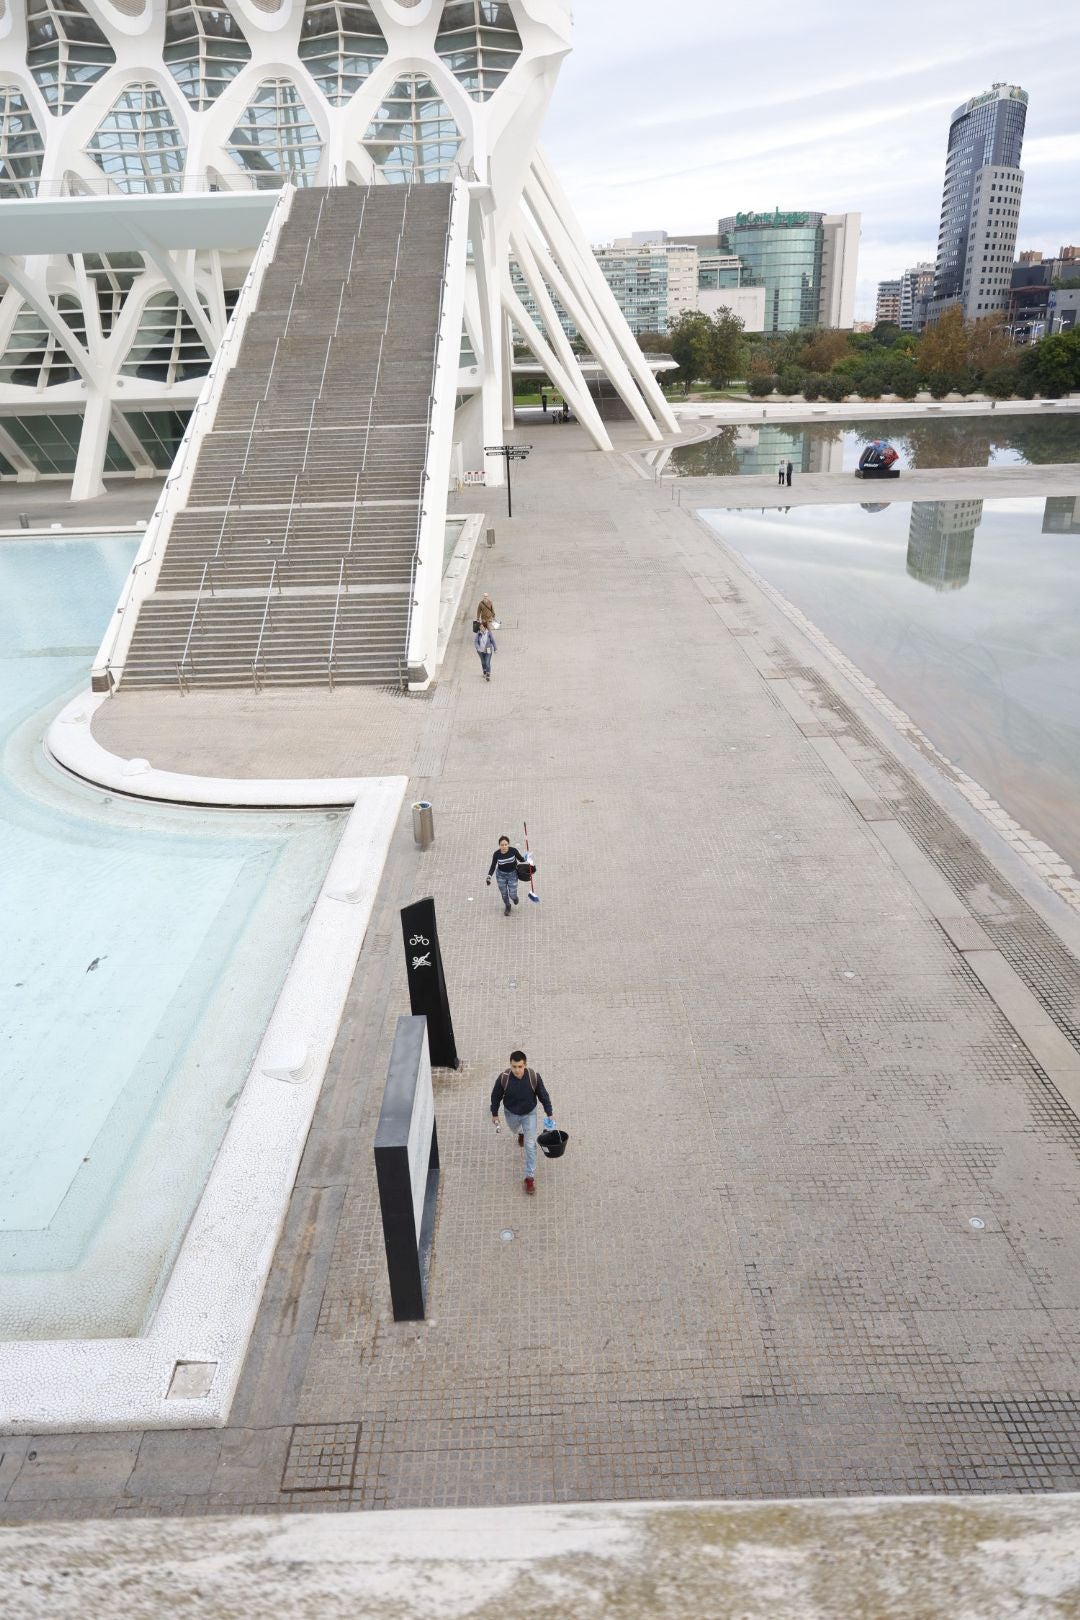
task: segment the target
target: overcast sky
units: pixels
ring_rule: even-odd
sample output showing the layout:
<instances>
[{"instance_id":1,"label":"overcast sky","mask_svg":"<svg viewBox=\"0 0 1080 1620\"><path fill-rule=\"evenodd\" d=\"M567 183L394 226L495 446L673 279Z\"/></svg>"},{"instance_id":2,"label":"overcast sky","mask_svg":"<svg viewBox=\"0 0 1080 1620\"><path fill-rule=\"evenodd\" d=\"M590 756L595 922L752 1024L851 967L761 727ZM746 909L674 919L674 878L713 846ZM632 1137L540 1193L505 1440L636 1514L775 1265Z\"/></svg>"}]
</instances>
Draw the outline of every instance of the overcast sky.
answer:
<instances>
[{"instance_id":1,"label":"overcast sky","mask_svg":"<svg viewBox=\"0 0 1080 1620\"><path fill-rule=\"evenodd\" d=\"M742 210L860 211L862 215L857 317L872 317L877 282L935 253L949 114L957 105L999 80L1020 84L1030 95L1023 155L1025 182L1018 245L1055 253L1062 243L1080 243L1080 0L1046 0L1024 6L1013 0L911 0L894 8L832 0L656 0L575 0L575 48L563 66L542 137L591 240L598 243L640 228L704 233L722 216Z\"/></svg>"}]
</instances>

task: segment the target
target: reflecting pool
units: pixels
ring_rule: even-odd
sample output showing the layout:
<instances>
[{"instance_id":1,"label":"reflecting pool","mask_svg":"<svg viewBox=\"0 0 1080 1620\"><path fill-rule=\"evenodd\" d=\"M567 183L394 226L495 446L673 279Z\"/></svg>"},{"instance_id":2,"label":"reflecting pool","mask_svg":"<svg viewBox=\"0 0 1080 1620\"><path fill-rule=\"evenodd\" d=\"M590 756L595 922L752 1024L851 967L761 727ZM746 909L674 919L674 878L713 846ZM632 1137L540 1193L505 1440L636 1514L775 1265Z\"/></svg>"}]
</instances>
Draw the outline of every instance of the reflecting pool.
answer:
<instances>
[{"instance_id":1,"label":"reflecting pool","mask_svg":"<svg viewBox=\"0 0 1080 1620\"><path fill-rule=\"evenodd\" d=\"M115 1337L138 1333L166 1279L344 824L344 813L224 813L138 804L72 781L49 765L41 746L48 719L82 683L137 548L134 539L0 540L0 876L5 900L0 944L0 1338Z\"/></svg>"},{"instance_id":2,"label":"reflecting pool","mask_svg":"<svg viewBox=\"0 0 1080 1620\"><path fill-rule=\"evenodd\" d=\"M941 751L986 788L1017 820L1080 869L1080 496L1014 500L954 501L801 507L758 514L716 509L701 514L711 526L907 713Z\"/></svg>"},{"instance_id":3,"label":"reflecting pool","mask_svg":"<svg viewBox=\"0 0 1080 1620\"><path fill-rule=\"evenodd\" d=\"M874 439L887 438L898 449L901 468L980 467L990 465L1036 465L1080 461L1080 412L1057 412L1036 416L995 412L989 415L928 417L913 419L743 424L724 425L708 438L696 444L649 452L646 458L651 467L665 476L688 477L744 475L776 477L779 461L792 461L795 472L854 472L864 445Z\"/></svg>"}]
</instances>

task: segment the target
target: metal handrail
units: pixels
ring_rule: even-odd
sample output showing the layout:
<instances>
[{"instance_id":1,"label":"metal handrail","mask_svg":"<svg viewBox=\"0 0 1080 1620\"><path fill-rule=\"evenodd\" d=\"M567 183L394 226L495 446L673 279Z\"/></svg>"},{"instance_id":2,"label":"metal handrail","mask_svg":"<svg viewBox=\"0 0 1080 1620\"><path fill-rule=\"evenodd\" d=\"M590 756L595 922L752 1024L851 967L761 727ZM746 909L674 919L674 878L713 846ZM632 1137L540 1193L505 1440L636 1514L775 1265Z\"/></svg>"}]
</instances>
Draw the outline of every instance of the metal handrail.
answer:
<instances>
[{"instance_id":1,"label":"metal handrail","mask_svg":"<svg viewBox=\"0 0 1080 1620\"><path fill-rule=\"evenodd\" d=\"M358 503L361 472L359 470L356 476L350 521L350 528L347 549L347 556L352 554ZM366 442L365 444L365 458L366 456Z\"/></svg>"},{"instance_id":2,"label":"metal handrail","mask_svg":"<svg viewBox=\"0 0 1080 1620\"><path fill-rule=\"evenodd\" d=\"M253 414L247 442L243 464L242 464L240 476L245 473L249 457L254 434L256 427L260 408L262 401L257 400Z\"/></svg>"},{"instance_id":3,"label":"metal handrail","mask_svg":"<svg viewBox=\"0 0 1080 1620\"><path fill-rule=\"evenodd\" d=\"M255 654L252 664L253 683L255 690L259 691L258 672L258 666L266 625L268 621L272 623L270 619L270 604L277 571L277 560L273 564Z\"/></svg>"},{"instance_id":4,"label":"metal handrail","mask_svg":"<svg viewBox=\"0 0 1080 1620\"><path fill-rule=\"evenodd\" d=\"M267 400L274 371L281 341L281 334L276 340L263 397L263 403Z\"/></svg>"},{"instance_id":5,"label":"metal handrail","mask_svg":"<svg viewBox=\"0 0 1080 1620\"><path fill-rule=\"evenodd\" d=\"M234 475L231 484L214 553L214 559L218 558L221 552L226 527L230 513L232 501L235 492L236 480L236 475Z\"/></svg>"},{"instance_id":6,"label":"metal handrail","mask_svg":"<svg viewBox=\"0 0 1080 1620\"><path fill-rule=\"evenodd\" d=\"M328 667L328 681L330 689L333 690L333 661L337 627L343 583L345 575L345 559L342 557L339 570L339 578L327 661Z\"/></svg>"},{"instance_id":7,"label":"metal handrail","mask_svg":"<svg viewBox=\"0 0 1080 1620\"><path fill-rule=\"evenodd\" d=\"M299 477L300 473L296 473L294 478L286 524L281 547L280 560L284 560L287 549L293 516Z\"/></svg>"},{"instance_id":8,"label":"metal handrail","mask_svg":"<svg viewBox=\"0 0 1080 1620\"><path fill-rule=\"evenodd\" d=\"M193 610L182 654L177 666L178 674L178 683L182 694L184 690L182 673L183 667L188 661L189 650L196 623L200 605L202 592L209 569L209 562L205 562L203 568L200 583L197 589Z\"/></svg>"}]
</instances>

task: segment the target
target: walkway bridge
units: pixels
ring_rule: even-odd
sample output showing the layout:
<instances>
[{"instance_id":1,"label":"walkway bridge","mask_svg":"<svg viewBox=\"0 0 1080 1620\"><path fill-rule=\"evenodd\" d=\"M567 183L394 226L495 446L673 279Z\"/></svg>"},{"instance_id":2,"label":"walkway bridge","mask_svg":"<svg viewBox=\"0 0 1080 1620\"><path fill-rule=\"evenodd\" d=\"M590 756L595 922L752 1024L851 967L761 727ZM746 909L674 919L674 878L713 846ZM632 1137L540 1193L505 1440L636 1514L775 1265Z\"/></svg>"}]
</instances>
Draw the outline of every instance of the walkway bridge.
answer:
<instances>
[{"instance_id":1,"label":"walkway bridge","mask_svg":"<svg viewBox=\"0 0 1080 1620\"><path fill-rule=\"evenodd\" d=\"M425 574L439 574L449 445L434 442L449 432L432 421L441 332L454 334L447 376L455 378L462 314L444 308L452 250L465 263L464 229L453 233L454 187L434 185L316 188L295 193L240 339L235 363L214 379L206 417L213 425L187 448L195 460L184 500L172 514L155 514L161 530L149 571L157 575L141 602L125 654L118 638L104 684L189 689L356 683L407 685L412 620L423 592L439 594L440 578L422 577L421 530L426 517L440 532Z\"/></svg>"}]
</instances>

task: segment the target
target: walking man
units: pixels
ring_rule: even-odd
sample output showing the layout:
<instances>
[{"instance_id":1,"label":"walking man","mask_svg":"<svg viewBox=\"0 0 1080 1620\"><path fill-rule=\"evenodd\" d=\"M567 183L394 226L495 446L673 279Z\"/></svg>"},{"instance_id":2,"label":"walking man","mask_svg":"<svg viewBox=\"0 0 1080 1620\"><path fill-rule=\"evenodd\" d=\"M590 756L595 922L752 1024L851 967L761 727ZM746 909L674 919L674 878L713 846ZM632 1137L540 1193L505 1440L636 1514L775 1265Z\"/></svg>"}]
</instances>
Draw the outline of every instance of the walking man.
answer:
<instances>
[{"instance_id":1,"label":"walking man","mask_svg":"<svg viewBox=\"0 0 1080 1620\"><path fill-rule=\"evenodd\" d=\"M493 652L498 649L490 625L486 625L481 622L481 627L474 637L474 645L481 662L483 677L486 681L490 681L491 675L491 660Z\"/></svg>"},{"instance_id":2,"label":"walking man","mask_svg":"<svg viewBox=\"0 0 1080 1620\"><path fill-rule=\"evenodd\" d=\"M786 464L786 483L787 487L791 487L793 470L793 463L789 459Z\"/></svg>"},{"instance_id":3,"label":"walking man","mask_svg":"<svg viewBox=\"0 0 1080 1620\"><path fill-rule=\"evenodd\" d=\"M508 835L501 835L492 857L486 882L489 887L494 874L504 905L504 915L510 915L511 903L515 906L519 903L518 892L518 865L532 864L510 842Z\"/></svg>"},{"instance_id":4,"label":"walking man","mask_svg":"<svg viewBox=\"0 0 1080 1620\"><path fill-rule=\"evenodd\" d=\"M785 464L782 460L778 466L778 485L783 486L785 482Z\"/></svg>"},{"instance_id":5,"label":"walking man","mask_svg":"<svg viewBox=\"0 0 1080 1620\"><path fill-rule=\"evenodd\" d=\"M503 1109L508 1129L517 1133L518 1143L524 1150L524 1187L527 1194L534 1194L537 1153L537 1102L542 1103L546 1114L545 1125L548 1130L554 1127L553 1111L550 1098L540 1074L527 1067L526 1053L519 1049L511 1052L510 1067L497 1077L491 1093L491 1115L497 1131L500 1104Z\"/></svg>"}]
</instances>

